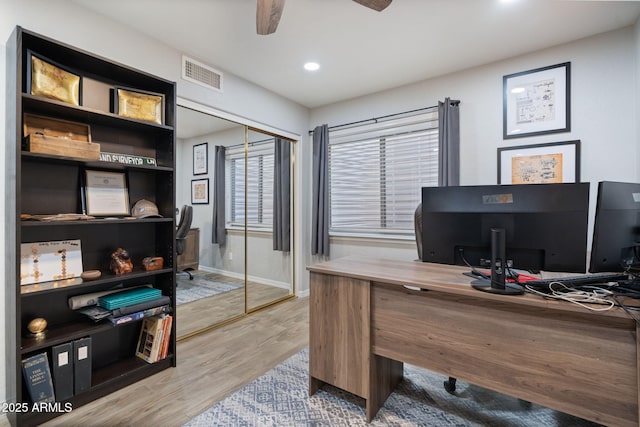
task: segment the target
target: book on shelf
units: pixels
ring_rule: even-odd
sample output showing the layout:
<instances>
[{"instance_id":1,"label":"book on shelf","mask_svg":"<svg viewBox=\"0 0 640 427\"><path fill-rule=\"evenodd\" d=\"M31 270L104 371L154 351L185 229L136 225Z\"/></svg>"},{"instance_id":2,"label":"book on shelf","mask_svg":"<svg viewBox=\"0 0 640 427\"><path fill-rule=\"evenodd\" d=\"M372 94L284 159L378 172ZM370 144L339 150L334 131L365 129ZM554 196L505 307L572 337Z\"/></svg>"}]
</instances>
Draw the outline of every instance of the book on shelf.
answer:
<instances>
[{"instance_id":1,"label":"book on shelf","mask_svg":"<svg viewBox=\"0 0 640 427\"><path fill-rule=\"evenodd\" d=\"M47 353L40 353L22 360L22 367L25 384L32 402L34 403L45 402L55 402L55 396L54 389Z\"/></svg>"},{"instance_id":2,"label":"book on shelf","mask_svg":"<svg viewBox=\"0 0 640 427\"><path fill-rule=\"evenodd\" d=\"M114 316L109 316L108 318L112 325L116 326L132 322L137 320L154 316L165 313L171 313L171 306L167 304L161 306L149 308L150 309L142 310L137 312L116 317Z\"/></svg>"},{"instance_id":3,"label":"book on shelf","mask_svg":"<svg viewBox=\"0 0 640 427\"><path fill-rule=\"evenodd\" d=\"M152 308L165 305L170 305L171 300L169 296L159 296L161 297L148 301L133 305L117 308L112 311L111 316L118 317L138 312Z\"/></svg>"},{"instance_id":4,"label":"book on shelf","mask_svg":"<svg viewBox=\"0 0 640 427\"><path fill-rule=\"evenodd\" d=\"M150 363L154 363L166 357L166 353L168 348L167 340L169 340L171 332L171 325L173 317L167 314L145 318L142 324L136 351L136 356Z\"/></svg>"},{"instance_id":5,"label":"book on shelf","mask_svg":"<svg viewBox=\"0 0 640 427\"><path fill-rule=\"evenodd\" d=\"M158 360L161 360L167 357L170 340L173 320L173 316L167 315L164 320L163 336L160 353Z\"/></svg>"}]
</instances>

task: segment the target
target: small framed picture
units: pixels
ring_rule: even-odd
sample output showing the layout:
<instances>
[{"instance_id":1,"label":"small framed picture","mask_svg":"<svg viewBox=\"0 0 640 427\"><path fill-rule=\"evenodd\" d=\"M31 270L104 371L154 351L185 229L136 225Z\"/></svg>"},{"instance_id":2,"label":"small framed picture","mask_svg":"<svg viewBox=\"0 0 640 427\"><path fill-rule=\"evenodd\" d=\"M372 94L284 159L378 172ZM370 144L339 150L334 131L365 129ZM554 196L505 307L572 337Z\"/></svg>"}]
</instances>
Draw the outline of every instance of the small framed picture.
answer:
<instances>
[{"instance_id":1,"label":"small framed picture","mask_svg":"<svg viewBox=\"0 0 640 427\"><path fill-rule=\"evenodd\" d=\"M113 112L120 116L159 124L163 124L164 104L164 95L157 93L131 89L116 86L113 90Z\"/></svg>"},{"instance_id":2,"label":"small framed picture","mask_svg":"<svg viewBox=\"0 0 640 427\"><path fill-rule=\"evenodd\" d=\"M559 64L503 76L503 139L506 139L570 131L570 62Z\"/></svg>"},{"instance_id":3,"label":"small framed picture","mask_svg":"<svg viewBox=\"0 0 640 427\"><path fill-rule=\"evenodd\" d=\"M209 178L203 179L191 180L191 204L209 204Z\"/></svg>"},{"instance_id":4,"label":"small framed picture","mask_svg":"<svg viewBox=\"0 0 640 427\"><path fill-rule=\"evenodd\" d=\"M85 170L84 184L81 188L84 193L82 199L84 203L84 209L87 215L96 216L129 216L130 212L127 179L126 173L118 172L94 170Z\"/></svg>"},{"instance_id":5,"label":"small framed picture","mask_svg":"<svg viewBox=\"0 0 640 427\"><path fill-rule=\"evenodd\" d=\"M504 184L566 183L573 183L580 182L580 140L511 147L498 148L498 184Z\"/></svg>"},{"instance_id":6,"label":"small framed picture","mask_svg":"<svg viewBox=\"0 0 640 427\"><path fill-rule=\"evenodd\" d=\"M200 175L208 173L208 143L201 143L193 146L193 175Z\"/></svg>"}]
</instances>

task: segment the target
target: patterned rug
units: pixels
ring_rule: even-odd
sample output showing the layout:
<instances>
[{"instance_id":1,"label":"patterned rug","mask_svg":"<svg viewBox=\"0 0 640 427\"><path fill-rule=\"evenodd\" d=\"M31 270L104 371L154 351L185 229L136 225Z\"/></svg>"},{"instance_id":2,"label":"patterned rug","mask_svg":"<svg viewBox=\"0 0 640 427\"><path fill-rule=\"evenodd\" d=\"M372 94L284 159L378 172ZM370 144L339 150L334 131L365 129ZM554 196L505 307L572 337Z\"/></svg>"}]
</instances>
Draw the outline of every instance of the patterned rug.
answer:
<instances>
[{"instance_id":1,"label":"patterned rug","mask_svg":"<svg viewBox=\"0 0 640 427\"><path fill-rule=\"evenodd\" d=\"M189 280L189 277L185 274L181 274L177 275L176 305L179 305L227 292L233 290L241 288L242 285L217 279L217 274L202 272L191 272L193 276L193 280Z\"/></svg>"},{"instance_id":2,"label":"patterned rug","mask_svg":"<svg viewBox=\"0 0 640 427\"><path fill-rule=\"evenodd\" d=\"M210 408L187 423L182 427L239 426L271 426L275 427L298 426L337 426L342 427L363 426L479 426L530 427L551 426L574 427L593 427L599 425L534 404L526 404L514 398L459 381L455 397L443 389L444 376L405 364L404 379L389 397L372 422L367 424L365 418L364 400L330 386L326 385L313 396L308 397L308 349L304 349L227 398Z\"/></svg>"}]
</instances>

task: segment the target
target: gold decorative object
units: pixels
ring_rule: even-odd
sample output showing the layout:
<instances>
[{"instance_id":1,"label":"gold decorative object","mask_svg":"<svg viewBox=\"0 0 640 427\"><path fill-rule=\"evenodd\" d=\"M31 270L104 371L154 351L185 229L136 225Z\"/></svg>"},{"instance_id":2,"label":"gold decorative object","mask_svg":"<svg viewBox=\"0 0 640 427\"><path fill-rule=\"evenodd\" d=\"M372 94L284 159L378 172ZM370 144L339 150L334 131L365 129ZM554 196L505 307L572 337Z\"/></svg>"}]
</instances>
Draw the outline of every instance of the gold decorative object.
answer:
<instances>
[{"instance_id":1,"label":"gold decorative object","mask_svg":"<svg viewBox=\"0 0 640 427\"><path fill-rule=\"evenodd\" d=\"M80 87L81 77L56 66L39 58L32 54L31 57L31 81L30 94L58 100L76 105L80 105Z\"/></svg>"},{"instance_id":2,"label":"gold decorative object","mask_svg":"<svg viewBox=\"0 0 640 427\"><path fill-rule=\"evenodd\" d=\"M36 318L31 320L27 326L27 328L32 336L37 337L35 338L40 338L44 337L45 332L47 325L47 321L43 318Z\"/></svg>"},{"instance_id":3,"label":"gold decorative object","mask_svg":"<svg viewBox=\"0 0 640 427\"><path fill-rule=\"evenodd\" d=\"M115 90L116 96L115 108L115 113L121 116L155 123L162 124L162 116L164 105L164 96L160 94L116 88Z\"/></svg>"}]
</instances>

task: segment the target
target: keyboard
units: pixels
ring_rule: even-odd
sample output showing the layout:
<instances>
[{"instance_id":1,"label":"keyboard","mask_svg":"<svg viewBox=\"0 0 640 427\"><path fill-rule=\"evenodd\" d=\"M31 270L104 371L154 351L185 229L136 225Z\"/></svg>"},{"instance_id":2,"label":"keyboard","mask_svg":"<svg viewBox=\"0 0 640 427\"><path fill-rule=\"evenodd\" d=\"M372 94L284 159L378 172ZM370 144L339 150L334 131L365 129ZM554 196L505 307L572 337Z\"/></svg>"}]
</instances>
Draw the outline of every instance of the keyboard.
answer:
<instances>
[{"instance_id":1,"label":"keyboard","mask_svg":"<svg viewBox=\"0 0 640 427\"><path fill-rule=\"evenodd\" d=\"M557 282L569 287L577 287L587 285L593 285L628 280L628 275L620 273L604 273L602 274L588 274L573 276L538 279L521 281L520 284L524 286L530 286L536 288L548 288L549 284Z\"/></svg>"}]
</instances>

